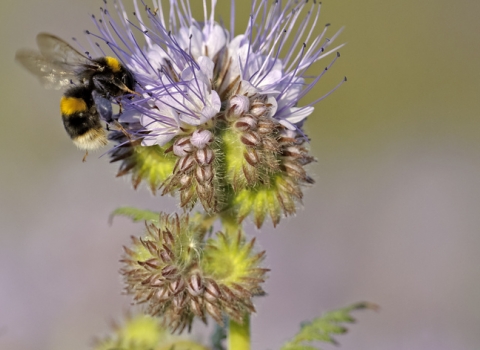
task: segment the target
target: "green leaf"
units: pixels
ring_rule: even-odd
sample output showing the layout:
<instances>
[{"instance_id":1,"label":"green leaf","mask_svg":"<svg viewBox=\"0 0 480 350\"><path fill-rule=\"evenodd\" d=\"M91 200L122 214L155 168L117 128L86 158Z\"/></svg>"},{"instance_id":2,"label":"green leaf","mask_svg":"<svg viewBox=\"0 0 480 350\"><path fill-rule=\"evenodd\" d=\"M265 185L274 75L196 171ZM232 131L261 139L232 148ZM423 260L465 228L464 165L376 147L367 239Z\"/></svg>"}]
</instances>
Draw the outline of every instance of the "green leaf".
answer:
<instances>
[{"instance_id":1,"label":"green leaf","mask_svg":"<svg viewBox=\"0 0 480 350\"><path fill-rule=\"evenodd\" d=\"M280 350L315 350L319 349L311 342L324 342L334 344L338 344L332 337L333 334L344 334L348 330L340 323L352 323L356 320L349 314L353 311L363 309L371 309L375 310L379 308L374 304L363 302L364 303L359 303L340 309L325 313L324 315L309 322L305 322L301 324L301 328L298 334L291 340L284 345Z\"/></svg>"},{"instance_id":2,"label":"green leaf","mask_svg":"<svg viewBox=\"0 0 480 350\"><path fill-rule=\"evenodd\" d=\"M119 216L125 216L131 218L134 222L145 221L152 223L159 223L159 213L147 210L144 210L131 207L121 207L112 212L109 218L109 222L111 223L114 217Z\"/></svg>"}]
</instances>

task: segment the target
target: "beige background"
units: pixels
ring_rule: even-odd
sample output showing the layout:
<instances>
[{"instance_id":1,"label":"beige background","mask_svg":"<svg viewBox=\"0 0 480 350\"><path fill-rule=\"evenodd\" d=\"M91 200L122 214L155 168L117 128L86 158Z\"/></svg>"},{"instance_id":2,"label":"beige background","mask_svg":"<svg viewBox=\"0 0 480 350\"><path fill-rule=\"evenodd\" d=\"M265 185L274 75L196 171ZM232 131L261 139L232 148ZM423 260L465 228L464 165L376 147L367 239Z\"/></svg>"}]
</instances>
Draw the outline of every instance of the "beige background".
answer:
<instances>
[{"instance_id":1,"label":"beige background","mask_svg":"<svg viewBox=\"0 0 480 350\"><path fill-rule=\"evenodd\" d=\"M339 41L348 42L340 59L311 98L331 88L346 74L350 81L318 107L306 126L318 161L311 169L318 182L306 195L304 208L296 217L284 220L276 231L269 226L260 233L252 229L267 254L267 264L273 270L266 286L269 296L257 302L258 313L253 320L253 349L275 349L298 329L299 322L313 318L323 311L364 299L380 304L382 311L357 313L359 321L348 335L337 338L346 350L476 350L480 345L480 107L480 4L477 0L324 1L321 23L332 22L332 29L347 26ZM14 52L21 47L34 47L35 33L46 30L68 39L73 36L82 37L82 29L93 28L88 16L103 4L97 0L79 1L67 0L27 1L2 0L0 7L0 97L3 109L0 132L0 350L74 350L87 348L92 336L107 330L107 320L120 316L130 302L120 295L121 285L117 271L121 245L127 243L129 235L139 233L142 229L121 218L109 227L106 217L116 206L129 205L171 211L176 207L173 199L152 197L145 188L134 193L125 179L114 179L116 167L108 164L106 157L89 156L87 164L65 134L58 113L59 92L43 90L35 79L14 63Z\"/></svg>"}]
</instances>

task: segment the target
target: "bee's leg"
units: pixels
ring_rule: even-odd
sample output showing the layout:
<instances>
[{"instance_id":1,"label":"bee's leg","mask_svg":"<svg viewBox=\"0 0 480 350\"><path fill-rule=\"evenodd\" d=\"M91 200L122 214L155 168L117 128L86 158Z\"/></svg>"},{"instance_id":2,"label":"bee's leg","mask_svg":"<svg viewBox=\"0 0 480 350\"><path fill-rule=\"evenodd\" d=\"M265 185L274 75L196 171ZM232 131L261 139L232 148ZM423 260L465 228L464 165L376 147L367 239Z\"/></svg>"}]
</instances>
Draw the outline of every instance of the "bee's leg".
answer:
<instances>
[{"instance_id":1,"label":"bee's leg","mask_svg":"<svg viewBox=\"0 0 480 350\"><path fill-rule=\"evenodd\" d=\"M131 141L132 140L131 136L125 129L118 121L114 121L113 124L114 122L115 127L123 133L127 138L128 139Z\"/></svg>"},{"instance_id":2,"label":"bee's leg","mask_svg":"<svg viewBox=\"0 0 480 350\"><path fill-rule=\"evenodd\" d=\"M86 159L88 155L88 150L86 150L85 154L82 160L82 162L86 162Z\"/></svg>"},{"instance_id":3,"label":"bee's leg","mask_svg":"<svg viewBox=\"0 0 480 350\"><path fill-rule=\"evenodd\" d=\"M117 103L119 107L119 114L118 112L119 116L123 111L123 107L121 101L121 97L117 97L116 100Z\"/></svg>"}]
</instances>

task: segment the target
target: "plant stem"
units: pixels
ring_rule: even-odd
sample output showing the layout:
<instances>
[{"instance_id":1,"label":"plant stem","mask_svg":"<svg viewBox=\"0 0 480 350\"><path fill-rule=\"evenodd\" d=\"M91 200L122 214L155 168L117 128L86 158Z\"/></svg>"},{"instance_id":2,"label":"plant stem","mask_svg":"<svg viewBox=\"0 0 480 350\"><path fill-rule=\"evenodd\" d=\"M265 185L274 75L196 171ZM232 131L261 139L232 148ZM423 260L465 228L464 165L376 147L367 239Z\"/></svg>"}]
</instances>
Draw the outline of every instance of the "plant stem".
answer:
<instances>
[{"instance_id":1,"label":"plant stem","mask_svg":"<svg viewBox=\"0 0 480 350\"><path fill-rule=\"evenodd\" d=\"M238 223L238 221L236 217L232 215L232 212L227 210L219 214L222 222L223 231L229 236L235 236L237 235L239 230L242 230L242 225Z\"/></svg>"},{"instance_id":2,"label":"plant stem","mask_svg":"<svg viewBox=\"0 0 480 350\"><path fill-rule=\"evenodd\" d=\"M229 318L228 333L228 350L250 350L250 315L245 313L243 323L239 323ZM239 232L239 230L243 236L243 229L241 224L239 224L237 219L230 210L225 210L220 215L223 230L227 236L236 237Z\"/></svg>"},{"instance_id":3,"label":"plant stem","mask_svg":"<svg viewBox=\"0 0 480 350\"><path fill-rule=\"evenodd\" d=\"M228 345L228 350L250 350L250 319L249 314L246 314L242 324L238 323L233 320L229 320Z\"/></svg>"}]
</instances>

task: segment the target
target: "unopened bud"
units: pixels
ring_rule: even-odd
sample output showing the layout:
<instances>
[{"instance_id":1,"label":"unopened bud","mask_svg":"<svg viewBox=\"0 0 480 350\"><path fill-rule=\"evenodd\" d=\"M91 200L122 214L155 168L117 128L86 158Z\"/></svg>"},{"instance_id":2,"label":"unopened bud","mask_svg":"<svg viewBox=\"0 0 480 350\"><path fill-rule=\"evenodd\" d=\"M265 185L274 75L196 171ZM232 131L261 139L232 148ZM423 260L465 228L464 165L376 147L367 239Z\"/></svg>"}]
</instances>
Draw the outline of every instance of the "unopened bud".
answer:
<instances>
[{"instance_id":1,"label":"unopened bud","mask_svg":"<svg viewBox=\"0 0 480 350\"><path fill-rule=\"evenodd\" d=\"M294 177L295 178L303 178L306 174L306 173L302 166L299 165L293 162L284 162L284 164L283 165L287 174Z\"/></svg>"},{"instance_id":2,"label":"unopened bud","mask_svg":"<svg viewBox=\"0 0 480 350\"><path fill-rule=\"evenodd\" d=\"M245 145L253 147L255 146L259 146L261 143L261 139L258 133L250 131L243 134L242 133L241 140Z\"/></svg>"},{"instance_id":3,"label":"unopened bud","mask_svg":"<svg viewBox=\"0 0 480 350\"><path fill-rule=\"evenodd\" d=\"M173 152L176 156L180 157L184 157L186 156L194 150L193 146L190 142L190 137L182 137L174 143L173 148Z\"/></svg>"},{"instance_id":4,"label":"unopened bud","mask_svg":"<svg viewBox=\"0 0 480 350\"><path fill-rule=\"evenodd\" d=\"M213 173L212 168L211 166L208 166L204 167L197 167L196 172L196 177L197 181L201 184L205 183L209 181L213 178Z\"/></svg>"},{"instance_id":5,"label":"unopened bud","mask_svg":"<svg viewBox=\"0 0 480 350\"><path fill-rule=\"evenodd\" d=\"M220 290L218 286L215 282L211 281L209 281L206 286L205 292L205 299L211 302L213 302L217 300L220 296L221 294Z\"/></svg>"},{"instance_id":6,"label":"unopened bud","mask_svg":"<svg viewBox=\"0 0 480 350\"><path fill-rule=\"evenodd\" d=\"M211 164L214 158L214 155L213 151L209 148L205 148L203 149L199 149L195 154L195 158L198 164L201 165L207 165Z\"/></svg>"},{"instance_id":7,"label":"unopened bud","mask_svg":"<svg viewBox=\"0 0 480 350\"><path fill-rule=\"evenodd\" d=\"M156 294L157 299L161 301L163 300L167 300L169 298L169 294L170 294L166 288L161 288Z\"/></svg>"},{"instance_id":8,"label":"unopened bud","mask_svg":"<svg viewBox=\"0 0 480 350\"><path fill-rule=\"evenodd\" d=\"M180 179L181 188L186 188L190 186L191 184L192 177L190 175L184 174Z\"/></svg>"},{"instance_id":9,"label":"unopened bud","mask_svg":"<svg viewBox=\"0 0 480 350\"><path fill-rule=\"evenodd\" d=\"M248 97L241 95L234 95L230 100L230 114L237 117L240 116L249 111L250 107L250 102Z\"/></svg>"},{"instance_id":10,"label":"unopened bud","mask_svg":"<svg viewBox=\"0 0 480 350\"><path fill-rule=\"evenodd\" d=\"M303 155L300 149L296 146L287 146L282 150L283 156L286 156L295 158L299 158L303 156Z\"/></svg>"},{"instance_id":11,"label":"unopened bud","mask_svg":"<svg viewBox=\"0 0 480 350\"><path fill-rule=\"evenodd\" d=\"M169 286L170 291L174 294L176 294L181 291L185 287L185 283L182 277L171 282Z\"/></svg>"},{"instance_id":12,"label":"unopened bud","mask_svg":"<svg viewBox=\"0 0 480 350\"><path fill-rule=\"evenodd\" d=\"M185 293L181 293L179 294L173 298L173 304L174 308L178 310L179 309L183 308L187 299Z\"/></svg>"},{"instance_id":13,"label":"unopened bud","mask_svg":"<svg viewBox=\"0 0 480 350\"><path fill-rule=\"evenodd\" d=\"M191 156L186 156L180 160L180 171L184 172L191 168L194 164L194 158Z\"/></svg>"},{"instance_id":14,"label":"unopened bud","mask_svg":"<svg viewBox=\"0 0 480 350\"><path fill-rule=\"evenodd\" d=\"M165 277L172 276L172 275L176 275L178 271L176 267L171 265L167 265L166 267L161 270L162 275Z\"/></svg>"},{"instance_id":15,"label":"unopened bud","mask_svg":"<svg viewBox=\"0 0 480 350\"><path fill-rule=\"evenodd\" d=\"M205 303L205 304L207 312L219 323L223 322L222 321L222 316L220 310L214 305L208 302Z\"/></svg>"},{"instance_id":16,"label":"unopened bud","mask_svg":"<svg viewBox=\"0 0 480 350\"><path fill-rule=\"evenodd\" d=\"M247 115L238 119L235 123L235 128L241 131L254 130L255 130L257 126L257 123L256 119L251 116Z\"/></svg>"},{"instance_id":17,"label":"unopened bud","mask_svg":"<svg viewBox=\"0 0 480 350\"><path fill-rule=\"evenodd\" d=\"M260 120L258 123L258 127L257 131L261 134L268 134L272 133L275 126L274 122L273 121L264 119L265 120Z\"/></svg>"},{"instance_id":18,"label":"unopened bud","mask_svg":"<svg viewBox=\"0 0 480 350\"><path fill-rule=\"evenodd\" d=\"M255 149L249 148L248 147L244 153L244 157L247 162L252 166L256 166L257 165L259 161L259 157L258 154Z\"/></svg>"},{"instance_id":19,"label":"unopened bud","mask_svg":"<svg viewBox=\"0 0 480 350\"><path fill-rule=\"evenodd\" d=\"M213 141L213 134L208 130L195 130L190 139L190 143L195 147L199 149L203 149Z\"/></svg>"},{"instance_id":20,"label":"unopened bud","mask_svg":"<svg viewBox=\"0 0 480 350\"><path fill-rule=\"evenodd\" d=\"M197 301L198 300L192 299L190 301L190 307L193 313L198 316L201 317L203 316L202 308L201 307Z\"/></svg>"},{"instance_id":21,"label":"unopened bud","mask_svg":"<svg viewBox=\"0 0 480 350\"><path fill-rule=\"evenodd\" d=\"M165 245L163 245L163 248L160 253L160 257L164 263L170 263L174 258L175 257L172 251Z\"/></svg>"},{"instance_id":22,"label":"unopened bud","mask_svg":"<svg viewBox=\"0 0 480 350\"><path fill-rule=\"evenodd\" d=\"M295 131L286 129L281 132L279 138L279 142L285 144L290 144L295 143L297 134Z\"/></svg>"},{"instance_id":23,"label":"unopened bud","mask_svg":"<svg viewBox=\"0 0 480 350\"><path fill-rule=\"evenodd\" d=\"M254 102L251 107L250 112L253 115L257 117L259 117L263 115L267 110L267 106L262 102Z\"/></svg>"},{"instance_id":24,"label":"unopened bud","mask_svg":"<svg viewBox=\"0 0 480 350\"><path fill-rule=\"evenodd\" d=\"M200 275L198 273L194 273L190 278L190 280L187 287L188 288L188 292L194 297L199 296L203 291L203 287Z\"/></svg>"}]
</instances>

